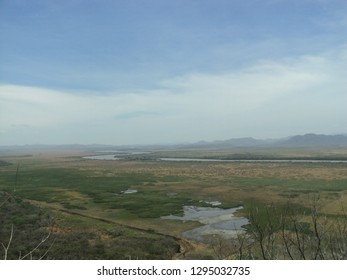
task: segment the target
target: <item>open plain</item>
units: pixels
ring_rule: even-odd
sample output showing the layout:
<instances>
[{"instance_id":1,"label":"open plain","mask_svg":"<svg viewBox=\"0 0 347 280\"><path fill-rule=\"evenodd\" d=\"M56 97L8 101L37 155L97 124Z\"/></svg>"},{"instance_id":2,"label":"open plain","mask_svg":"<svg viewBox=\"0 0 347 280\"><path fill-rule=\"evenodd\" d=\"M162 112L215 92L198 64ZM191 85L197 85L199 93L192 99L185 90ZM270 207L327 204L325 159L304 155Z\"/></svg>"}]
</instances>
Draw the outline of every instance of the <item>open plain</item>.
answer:
<instances>
[{"instance_id":1,"label":"open plain","mask_svg":"<svg viewBox=\"0 0 347 280\"><path fill-rule=\"evenodd\" d=\"M347 179L347 149L337 149L331 150L278 150L272 149L254 150L148 151L144 153L123 153L119 160L97 160L84 157L93 155L108 154L90 150L2 152L0 158L1 229L0 242L7 245L12 230L13 239L6 258L17 258L31 252L31 258L66 259L205 259L234 258L299 259L340 259L346 257L346 240L342 239L346 231ZM186 238L185 232L201 227L202 223L196 220L164 219L166 215L182 217L186 206L191 207L209 207L225 209L239 207L234 216L249 220L233 239L226 239L216 233L206 236L207 243ZM245 158L298 159L330 159L322 162L260 161L241 161ZM238 158L240 161L164 161L160 158L182 158L227 159ZM36 250L31 251L40 241L44 235L48 239ZM117 152L112 153L118 158Z\"/></svg>"}]
</instances>

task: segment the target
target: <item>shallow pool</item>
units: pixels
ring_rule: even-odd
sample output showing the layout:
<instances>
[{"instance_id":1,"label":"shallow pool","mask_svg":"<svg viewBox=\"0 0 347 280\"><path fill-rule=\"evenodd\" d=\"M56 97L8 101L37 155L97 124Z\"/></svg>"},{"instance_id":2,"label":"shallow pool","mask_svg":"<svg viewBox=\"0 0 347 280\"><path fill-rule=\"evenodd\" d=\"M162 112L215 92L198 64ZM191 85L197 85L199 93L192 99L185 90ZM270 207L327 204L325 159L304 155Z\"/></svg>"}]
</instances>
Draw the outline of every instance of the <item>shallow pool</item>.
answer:
<instances>
[{"instance_id":1,"label":"shallow pool","mask_svg":"<svg viewBox=\"0 0 347 280\"><path fill-rule=\"evenodd\" d=\"M184 214L182 217L171 215L161 217L164 219L172 219L184 221L197 221L204 225L201 226L188 231L183 232L182 236L188 239L194 240L205 243L210 243L212 239L217 237L228 238L234 238L240 233L244 231L243 226L249 223L248 219L241 217L235 217L234 213L243 208L241 207L232 208L228 209L224 209L213 207L205 207L187 206L183 206Z\"/></svg>"}]
</instances>

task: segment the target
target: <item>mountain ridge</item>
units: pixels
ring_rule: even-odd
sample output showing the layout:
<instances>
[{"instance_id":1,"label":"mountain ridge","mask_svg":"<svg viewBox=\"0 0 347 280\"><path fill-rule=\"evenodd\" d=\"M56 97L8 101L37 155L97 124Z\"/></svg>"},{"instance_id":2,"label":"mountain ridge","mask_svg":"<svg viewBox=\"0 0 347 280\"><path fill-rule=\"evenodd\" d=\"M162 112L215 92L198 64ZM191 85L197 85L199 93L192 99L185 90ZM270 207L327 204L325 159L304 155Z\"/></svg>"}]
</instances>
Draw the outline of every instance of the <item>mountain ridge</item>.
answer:
<instances>
[{"instance_id":1,"label":"mountain ridge","mask_svg":"<svg viewBox=\"0 0 347 280\"><path fill-rule=\"evenodd\" d=\"M150 148L157 149L163 148L178 149L213 149L234 148L273 147L304 148L307 147L347 147L347 135L345 134L327 135L323 134L308 133L301 135L296 135L284 138L270 139L258 139L251 137L232 138L224 140L204 141L199 141L194 143L172 144L134 145L119 145L89 144L83 145L83 144L49 145L40 144L30 145L8 145L0 146L0 151L12 150L24 150L28 149L35 150L69 150L98 149L139 149L143 148L150 149Z\"/></svg>"},{"instance_id":2,"label":"mountain ridge","mask_svg":"<svg viewBox=\"0 0 347 280\"><path fill-rule=\"evenodd\" d=\"M331 135L308 133L303 135L296 135L284 138L272 139L256 139L252 137L234 138L229 139L225 140L218 140L210 142L201 141L196 143L183 145L186 147L190 147L211 148L215 147L224 148L234 148L241 147L245 148L250 147L312 147L347 147L347 136L342 134Z\"/></svg>"}]
</instances>

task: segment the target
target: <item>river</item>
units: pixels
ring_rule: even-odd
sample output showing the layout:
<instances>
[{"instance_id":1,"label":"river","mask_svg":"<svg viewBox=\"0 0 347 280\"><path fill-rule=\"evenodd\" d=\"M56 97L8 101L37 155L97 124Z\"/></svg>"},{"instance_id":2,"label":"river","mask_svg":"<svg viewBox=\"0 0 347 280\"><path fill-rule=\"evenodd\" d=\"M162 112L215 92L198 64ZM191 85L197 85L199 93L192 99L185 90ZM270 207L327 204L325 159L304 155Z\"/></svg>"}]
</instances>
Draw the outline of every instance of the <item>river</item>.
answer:
<instances>
[{"instance_id":1,"label":"river","mask_svg":"<svg viewBox=\"0 0 347 280\"><path fill-rule=\"evenodd\" d=\"M157 160L160 161L183 162L233 162L266 163L347 163L347 160L341 160L307 159L216 159L194 158L183 158L166 157L162 158L158 158ZM94 155L82 157L85 159L98 160L120 160L124 159L124 156L131 155L137 155L146 154L150 152L123 152L121 153L108 154L100 155Z\"/></svg>"}]
</instances>

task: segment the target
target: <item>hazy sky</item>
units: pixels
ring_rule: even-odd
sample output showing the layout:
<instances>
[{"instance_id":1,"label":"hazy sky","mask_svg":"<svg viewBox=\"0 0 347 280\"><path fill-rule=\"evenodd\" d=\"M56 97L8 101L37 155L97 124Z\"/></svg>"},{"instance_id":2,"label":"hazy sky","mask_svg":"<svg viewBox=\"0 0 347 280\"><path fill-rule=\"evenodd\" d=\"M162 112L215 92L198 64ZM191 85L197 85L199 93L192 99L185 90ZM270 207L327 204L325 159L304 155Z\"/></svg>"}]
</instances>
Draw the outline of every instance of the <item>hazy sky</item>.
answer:
<instances>
[{"instance_id":1,"label":"hazy sky","mask_svg":"<svg viewBox=\"0 0 347 280\"><path fill-rule=\"evenodd\" d=\"M329 134L347 133L347 0L0 0L0 145L23 144L69 144L73 143L132 144L151 144L220 140L238 137L275 138L311 132Z\"/></svg>"}]
</instances>

